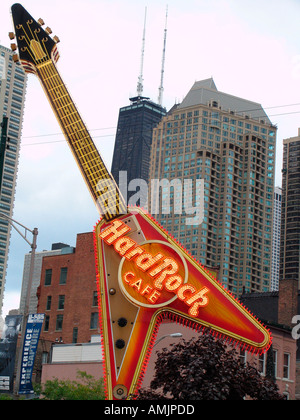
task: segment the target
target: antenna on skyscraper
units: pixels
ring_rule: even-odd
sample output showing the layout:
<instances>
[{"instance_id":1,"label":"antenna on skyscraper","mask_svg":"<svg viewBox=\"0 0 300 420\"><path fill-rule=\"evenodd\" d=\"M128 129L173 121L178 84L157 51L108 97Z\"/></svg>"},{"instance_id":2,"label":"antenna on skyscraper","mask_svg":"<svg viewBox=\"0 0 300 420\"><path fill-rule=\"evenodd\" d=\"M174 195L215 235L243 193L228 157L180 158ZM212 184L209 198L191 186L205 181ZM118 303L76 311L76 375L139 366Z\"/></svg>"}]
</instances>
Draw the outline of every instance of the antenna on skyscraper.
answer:
<instances>
[{"instance_id":1,"label":"antenna on skyscraper","mask_svg":"<svg viewBox=\"0 0 300 420\"><path fill-rule=\"evenodd\" d=\"M161 83L159 89L158 103L161 107L162 105L162 101L164 88L163 87L164 73L165 57L166 47L167 29L168 8L168 6L167 5L166 10L166 19L164 32L164 36L163 53L162 60L161 79Z\"/></svg>"},{"instance_id":2,"label":"antenna on skyscraper","mask_svg":"<svg viewBox=\"0 0 300 420\"><path fill-rule=\"evenodd\" d=\"M137 89L137 93L138 97L141 96L142 96L143 90L143 70L144 58L145 42L146 24L147 8L146 6L145 11L144 26L142 44L141 61L140 74L138 80Z\"/></svg>"}]
</instances>

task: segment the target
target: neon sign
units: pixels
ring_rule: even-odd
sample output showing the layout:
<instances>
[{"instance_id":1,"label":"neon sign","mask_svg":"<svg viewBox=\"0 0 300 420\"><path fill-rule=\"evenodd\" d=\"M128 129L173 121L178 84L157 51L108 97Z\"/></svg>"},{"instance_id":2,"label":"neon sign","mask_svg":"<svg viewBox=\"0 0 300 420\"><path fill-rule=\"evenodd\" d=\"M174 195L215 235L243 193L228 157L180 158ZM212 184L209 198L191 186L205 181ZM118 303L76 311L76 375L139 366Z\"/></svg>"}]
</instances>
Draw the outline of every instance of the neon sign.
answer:
<instances>
[{"instance_id":1,"label":"neon sign","mask_svg":"<svg viewBox=\"0 0 300 420\"><path fill-rule=\"evenodd\" d=\"M135 304L146 307L156 308L165 306L178 298L190 307L188 313L193 317L198 317L200 308L205 307L209 302L209 298L207 295L209 291L208 287L197 288L188 282L188 271L186 263L179 252L177 261L161 252L159 252L154 255L147 251L146 244L157 243L157 241L150 241L143 245L139 245L132 239L124 235L130 232L131 228L119 219L110 223L112 224L99 234L99 237L109 245L113 245L116 252L123 258L120 264L119 273L119 285L125 296ZM170 246L160 241L160 246L165 248ZM180 273L180 264L184 270L184 277ZM132 271L132 262L138 272ZM175 295L176 298L167 296L170 294Z\"/></svg>"},{"instance_id":2,"label":"neon sign","mask_svg":"<svg viewBox=\"0 0 300 420\"><path fill-rule=\"evenodd\" d=\"M237 343L245 350L260 353L266 351L272 342L269 331L251 314L220 284L206 268L202 266L147 214L138 208L133 208L130 213L108 222L102 219L95 227L95 247L98 266L99 291L101 312L101 332L103 336L107 393L109 399L121 399L135 393L141 384L160 323L165 322L177 322L196 331L210 330L215 335Z\"/></svg>"}]
</instances>

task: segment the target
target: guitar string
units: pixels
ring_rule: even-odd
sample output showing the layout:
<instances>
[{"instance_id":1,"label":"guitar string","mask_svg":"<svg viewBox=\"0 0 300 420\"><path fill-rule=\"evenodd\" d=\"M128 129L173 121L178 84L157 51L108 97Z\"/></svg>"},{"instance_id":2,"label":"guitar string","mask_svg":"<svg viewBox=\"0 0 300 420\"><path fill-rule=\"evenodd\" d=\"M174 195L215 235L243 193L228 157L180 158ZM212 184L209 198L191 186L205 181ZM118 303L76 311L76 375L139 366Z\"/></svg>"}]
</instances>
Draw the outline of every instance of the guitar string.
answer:
<instances>
[{"instance_id":1,"label":"guitar string","mask_svg":"<svg viewBox=\"0 0 300 420\"><path fill-rule=\"evenodd\" d=\"M81 118L75 120L75 118L80 116L72 100L53 63L51 62L49 65L39 69L42 77L43 82L53 104L55 106L57 101L60 107L54 106L62 126L71 143L75 143L76 147L74 151L79 151L75 155L79 158L83 172L88 179L93 185L91 185L93 193L97 196L99 191L95 191L95 187L98 183L97 179L95 179L95 171L91 170L96 167L98 171L100 170L102 180L107 174L111 179L111 177L100 157ZM117 191L117 198L116 196L116 191L110 189L108 192L109 205L105 207L106 212L111 210L113 200L114 205L114 213L120 214L120 208L116 209L116 199L118 202L119 207L123 204L124 208L122 210L126 212L125 204L121 203L120 204L121 198ZM92 155L91 161L96 164L91 167L86 160L88 155ZM82 131L87 135L82 138L77 131ZM52 95L52 91L55 91L59 93L54 99ZM88 137L90 140L89 144L85 142L82 148L82 144ZM114 216L110 211L110 218ZM77 147L80 141L81 147ZM54 82L57 78L58 84ZM86 173L87 169L89 170L89 174ZM75 126L75 131L71 127ZM75 135L75 140L71 138Z\"/></svg>"},{"instance_id":2,"label":"guitar string","mask_svg":"<svg viewBox=\"0 0 300 420\"><path fill-rule=\"evenodd\" d=\"M84 175L87 180L89 186L92 190L92 192L95 197L97 203L97 194L95 188L96 181L94 171L92 173L92 167L86 161L85 155L88 153L81 153L81 148L77 147L77 150L74 146L79 140L82 144L82 138L78 136L78 130L73 133L72 130L66 130L76 123L70 118L69 113L65 114L64 111L70 104L75 111L71 115L79 115L72 102L64 103L64 101L60 101L61 97L69 98L68 91L66 95L61 95L67 91L63 83L57 86L53 83L50 89L51 82L47 84L47 80L51 81L55 78L59 78L58 72L55 73L55 66L49 73L47 70L53 63L49 60L41 64L45 72L45 75L40 67L41 78L45 86L46 91L49 96L64 132L65 132L74 153L80 164L79 166ZM53 90L60 91L60 96L55 100L50 92ZM54 107L55 102L61 102L62 106L61 109L63 117L60 114L58 107ZM63 124L63 118L67 118L67 121L72 123L68 125ZM92 161L96 159L95 153L92 149L89 153L94 155ZM101 165L100 164L100 171L103 178L104 173ZM83 124L81 123L81 131L87 131L84 126L82 129ZM92 147L85 143L85 148L87 145L90 149ZM75 137L72 142L72 135L76 136ZM64 87L64 91L59 88ZM44 65L48 62L49 65ZM42 77L46 75L49 77ZM108 210L108 209L107 207L105 214ZM98 171L99 167L97 167ZM80 122L82 121L75 121Z\"/></svg>"},{"instance_id":3,"label":"guitar string","mask_svg":"<svg viewBox=\"0 0 300 420\"><path fill-rule=\"evenodd\" d=\"M47 93L56 113L64 133L65 132L83 174L87 181L89 187L92 191L94 197L101 210L105 210L105 214L109 212L109 219L114 214L110 213L113 196L114 198L114 208L118 215L120 212L120 204L121 198L117 191L112 192L109 188L107 189L108 195L108 205L102 204L102 209L99 202L99 192L97 189L98 182L95 177L95 167L100 174L100 179L104 179L106 174L106 179L109 174L91 139L87 130L83 123L77 110L72 100L65 104L61 98L71 99L63 82L58 73L54 64L51 59L43 38L43 51L46 55L39 59L32 56L29 42L30 38L25 30L23 24L20 29L23 29L25 41L27 44L27 50L30 55L37 66L40 65L40 74ZM31 26L32 22L26 21L27 25L33 39L40 43L39 37L37 35L37 30L32 31ZM51 92L53 90L60 92L59 98L55 100ZM79 135L77 128L79 122L80 131L84 131L87 135L83 137ZM88 155L91 155L90 161L97 164L92 166L87 161ZM62 106L60 109L61 113L54 102L60 102ZM70 105L74 112L64 112ZM61 82L58 86L54 82L54 78ZM65 118L71 124L65 125L64 121ZM75 132L68 128L75 125ZM90 143L83 142L90 137ZM81 147L76 147L80 141ZM65 91L67 95L62 95ZM75 116L79 117L75 121ZM36 61L40 61L39 65ZM51 84L54 87L50 88ZM49 77L42 77L46 75Z\"/></svg>"},{"instance_id":4,"label":"guitar string","mask_svg":"<svg viewBox=\"0 0 300 420\"><path fill-rule=\"evenodd\" d=\"M83 147L78 147L79 151L84 159L85 160L88 155L92 155L91 161L96 164L92 166L89 165L90 172L95 183L99 183L95 178L95 171L92 169L97 167L99 172L99 160L100 162L101 179L106 178L110 177L110 176L99 154L96 149L84 124L83 123L77 110L73 103L71 103L71 110L75 110L75 112L68 112L68 114L63 113L64 117L70 124L64 125L72 135L74 134L76 138L75 143L80 142L82 146L83 141L87 139L91 139L89 143L85 142ZM58 79L60 84L54 86L53 90L59 91L60 95L65 92L66 88L59 75L55 67L56 66L52 66L48 75L51 79L49 80ZM105 207L107 208L111 207L113 200L114 202L114 210L115 212L116 190L110 190L109 193L110 206ZM68 103L62 107L62 112L66 108L70 107L70 103ZM83 137L79 135L79 131L83 131L85 135ZM73 126L76 127L74 132ZM85 161L84 165L88 165ZM56 84L53 82L52 86Z\"/></svg>"},{"instance_id":5,"label":"guitar string","mask_svg":"<svg viewBox=\"0 0 300 420\"><path fill-rule=\"evenodd\" d=\"M92 153L91 162L94 162L95 156L88 146L83 143L85 132L80 123L79 128L82 133L78 132L78 112L74 111L74 107L68 96L64 94L65 91L59 82L59 79L55 73L54 75L53 70L50 72L45 72L48 77L51 77L50 82L50 86L54 86L54 88L48 88L49 94L53 101L52 91L55 90L58 94L55 98L54 103L56 106L58 116L63 128L71 143L75 155L79 161L81 170L83 171L89 182L87 183L91 186L93 194L97 197L97 194L95 190L95 171L93 171L92 165L87 163L87 156L85 155ZM103 176L103 169L101 164L100 171L100 176ZM47 81L45 81L46 87L48 86ZM63 96L62 100L58 99ZM109 218L110 214L108 214Z\"/></svg>"}]
</instances>

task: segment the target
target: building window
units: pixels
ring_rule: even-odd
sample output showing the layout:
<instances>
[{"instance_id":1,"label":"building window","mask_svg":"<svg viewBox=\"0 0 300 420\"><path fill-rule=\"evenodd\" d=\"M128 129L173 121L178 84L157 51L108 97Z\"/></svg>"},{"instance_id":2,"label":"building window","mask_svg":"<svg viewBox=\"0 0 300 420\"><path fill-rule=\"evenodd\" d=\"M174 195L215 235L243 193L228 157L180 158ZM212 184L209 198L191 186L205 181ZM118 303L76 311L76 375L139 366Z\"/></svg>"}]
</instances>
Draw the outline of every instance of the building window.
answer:
<instances>
[{"instance_id":1,"label":"building window","mask_svg":"<svg viewBox=\"0 0 300 420\"><path fill-rule=\"evenodd\" d=\"M258 369L259 373L262 373L260 374L265 375L265 360L266 362L265 354L263 354L259 356L258 365Z\"/></svg>"},{"instance_id":2,"label":"building window","mask_svg":"<svg viewBox=\"0 0 300 420\"><path fill-rule=\"evenodd\" d=\"M64 310L65 299L65 295L59 295L58 306L58 310Z\"/></svg>"},{"instance_id":3,"label":"building window","mask_svg":"<svg viewBox=\"0 0 300 420\"><path fill-rule=\"evenodd\" d=\"M42 355L42 364L44 364L48 363L48 359L49 353L47 352L43 352Z\"/></svg>"},{"instance_id":4,"label":"building window","mask_svg":"<svg viewBox=\"0 0 300 420\"><path fill-rule=\"evenodd\" d=\"M72 343L77 343L78 337L78 327L74 327L73 330L73 334Z\"/></svg>"},{"instance_id":5,"label":"building window","mask_svg":"<svg viewBox=\"0 0 300 420\"><path fill-rule=\"evenodd\" d=\"M62 330L63 322L63 315L57 315L56 322L56 331L60 331Z\"/></svg>"},{"instance_id":6,"label":"building window","mask_svg":"<svg viewBox=\"0 0 300 420\"><path fill-rule=\"evenodd\" d=\"M62 285L66 284L67 274L67 269L68 271L67 267L63 267L62 269L61 267L60 277L59 284Z\"/></svg>"},{"instance_id":7,"label":"building window","mask_svg":"<svg viewBox=\"0 0 300 420\"><path fill-rule=\"evenodd\" d=\"M246 366L247 359L246 355L246 351L244 350L240 350L239 359L240 359L240 363L244 366Z\"/></svg>"},{"instance_id":8,"label":"building window","mask_svg":"<svg viewBox=\"0 0 300 420\"><path fill-rule=\"evenodd\" d=\"M46 310L51 310L51 306L52 296L47 296Z\"/></svg>"},{"instance_id":9,"label":"building window","mask_svg":"<svg viewBox=\"0 0 300 420\"><path fill-rule=\"evenodd\" d=\"M52 269L46 269L45 274L45 286L49 286L51 285L52 275Z\"/></svg>"},{"instance_id":10,"label":"building window","mask_svg":"<svg viewBox=\"0 0 300 420\"><path fill-rule=\"evenodd\" d=\"M273 353L274 370L275 379L277 376L277 371L278 355L278 351L276 350L274 350Z\"/></svg>"},{"instance_id":11,"label":"building window","mask_svg":"<svg viewBox=\"0 0 300 420\"><path fill-rule=\"evenodd\" d=\"M46 315L45 318L44 327L44 331L49 331L49 328L50 316Z\"/></svg>"},{"instance_id":12,"label":"building window","mask_svg":"<svg viewBox=\"0 0 300 420\"><path fill-rule=\"evenodd\" d=\"M92 305L93 307L97 307L98 305L98 293L99 292L95 291L93 293L93 301Z\"/></svg>"},{"instance_id":13,"label":"building window","mask_svg":"<svg viewBox=\"0 0 300 420\"><path fill-rule=\"evenodd\" d=\"M98 312L93 312L92 314L91 312L91 316L90 329L97 329L98 327Z\"/></svg>"},{"instance_id":14,"label":"building window","mask_svg":"<svg viewBox=\"0 0 300 420\"><path fill-rule=\"evenodd\" d=\"M290 354L288 353L284 353L283 358L284 358L283 363L283 378L285 379L289 379L290 373Z\"/></svg>"}]
</instances>

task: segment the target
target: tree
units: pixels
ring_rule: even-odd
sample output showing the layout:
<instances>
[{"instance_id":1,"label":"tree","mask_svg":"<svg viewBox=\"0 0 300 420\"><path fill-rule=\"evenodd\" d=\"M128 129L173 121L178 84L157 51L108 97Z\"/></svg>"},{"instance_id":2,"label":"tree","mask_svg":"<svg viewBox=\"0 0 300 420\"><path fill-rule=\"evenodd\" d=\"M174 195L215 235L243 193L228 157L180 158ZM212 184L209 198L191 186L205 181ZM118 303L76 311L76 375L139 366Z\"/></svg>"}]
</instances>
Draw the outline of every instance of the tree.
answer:
<instances>
[{"instance_id":1,"label":"tree","mask_svg":"<svg viewBox=\"0 0 300 420\"><path fill-rule=\"evenodd\" d=\"M103 379L97 380L91 375L88 375L86 372L78 371L78 381L63 380L59 380L56 378L48 381L39 389L35 386L35 391L39 394L41 399L48 400L104 400L105 398L104 394Z\"/></svg>"},{"instance_id":2,"label":"tree","mask_svg":"<svg viewBox=\"0 0 300 420\"><path fill-rule=\"evenodd\" d=\"M177 344L163 349L159 352L155 366L155 374L149 389L140 389L137 399L164 399L187 400L241 400L247 396L256 400L276 400L285 399L279 394L277 385L272 380L262 377L254 366L242 363L236 350L228 349L228 345L222 340L216 339L209 334L204 334L189 341L182 340Z\"/></svg>"}]
</instances>

